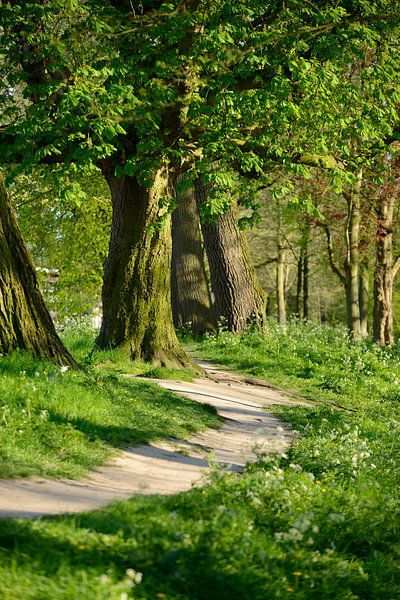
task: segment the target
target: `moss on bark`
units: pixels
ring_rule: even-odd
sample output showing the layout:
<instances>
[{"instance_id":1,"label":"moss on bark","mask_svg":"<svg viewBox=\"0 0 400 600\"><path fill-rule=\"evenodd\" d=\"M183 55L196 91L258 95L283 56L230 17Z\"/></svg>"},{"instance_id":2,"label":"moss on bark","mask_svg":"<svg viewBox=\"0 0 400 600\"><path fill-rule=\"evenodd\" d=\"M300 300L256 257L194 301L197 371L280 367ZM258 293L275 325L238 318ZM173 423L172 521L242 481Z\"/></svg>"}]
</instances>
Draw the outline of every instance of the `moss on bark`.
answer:
<instances>
[{"instance_id":1,"label":"moss on bark","mask_svg":"<svg viewBox=\"0 0 400 600\"><path fill-rule=\"evenodd\" d=\"M122 347L133 360L142 360L163 366L192 366L189 359L179 345L173 325L171 305L171 231L170 218L160 206L160 201L168 197L171 192L167 169L159 169L151 188L140 185L135 178L125 175L116 178L112 161L104 161L101 167L111 189L113 208L113 217L109 253L105 268L103 291L103 322L97 341L98 347ZM162 226L159 219L164 219Z\"/></svg>"}]
</instances>

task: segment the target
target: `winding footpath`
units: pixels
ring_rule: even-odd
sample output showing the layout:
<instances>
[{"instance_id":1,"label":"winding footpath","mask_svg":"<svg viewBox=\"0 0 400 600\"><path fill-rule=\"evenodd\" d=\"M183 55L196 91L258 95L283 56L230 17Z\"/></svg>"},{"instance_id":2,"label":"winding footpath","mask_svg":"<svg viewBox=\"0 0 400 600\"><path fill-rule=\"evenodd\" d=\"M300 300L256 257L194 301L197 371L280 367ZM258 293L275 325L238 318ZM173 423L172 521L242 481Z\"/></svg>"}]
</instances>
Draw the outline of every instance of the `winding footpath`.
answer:
<instances>
[{"instance_id":1,"label":"winding footpath","mask_svg":"<svg viewBox=\"0 0 400 600\"><path fill-rule=\"evenodd\" d=\"M273 414L264 410L276 404L299 405L286 397L276 389L262 382L252 382L204 361L198 361L207 375L191 383L156 379L158 385L199 402L213 405L224 421L219 430L210 429L200 433L187 440L165 440L129 448L121 451L116 459L92 472L86 480L52 480L37 477L13 480L0 480L0 517L32 517L85 511L97 508L117 499L126 499L135 495L168 494L180 492L205 483L210 465L215 464L230 470L241 471L246 463L253 462L263 453L284 453L291 443L291 432Z\"/></svg>"}]
</instances>

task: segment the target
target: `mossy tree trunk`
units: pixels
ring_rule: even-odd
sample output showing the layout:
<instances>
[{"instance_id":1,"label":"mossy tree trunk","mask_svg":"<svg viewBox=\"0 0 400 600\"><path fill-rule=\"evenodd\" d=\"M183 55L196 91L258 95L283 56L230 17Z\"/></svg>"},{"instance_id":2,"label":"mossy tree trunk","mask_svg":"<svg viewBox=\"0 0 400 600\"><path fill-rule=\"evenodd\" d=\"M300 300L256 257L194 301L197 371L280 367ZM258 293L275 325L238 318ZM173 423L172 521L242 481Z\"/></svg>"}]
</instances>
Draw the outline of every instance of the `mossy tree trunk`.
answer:
<instances>
[{"instance_id":1,"label":"mossy tree trunk","mask_svg":"<svg viewBox=\"0 0 400 600\"><path fill-rule=\"evenodd\" d=\"M173 318L176 327L188 327L196 334L202 334L208 331L215 331L215 321L209 288L208 287L204 261L204 250L202 245L200 225L194 190L191 189L176 195L177 206L172 215L172 269L171 278Z\"/></svg>"},{"instance_id":2,"label":"mossy tree trunk","mask_svg":"<svg viewBox=\"0 0 400 600\"><path fill-rule=\"evenodd\" d=\"M171 305L171 234L170 217L165 218L165 209L160 209L160 200L167 198L172 192L167 169L159 169L151 188L140 185L136 179L126 175L115 177L112 161L103 160L101 167L110 187L113 207L112 230L107 261L105 267L103 289L103 320L97 343L100 348L122 347L133 360L142 360L163 366L187 366L191 363L179 345L173 325Z\"/></svg>"},{"instance_id":3,"label":"mossy tree trunk","mask_svg":"<svg viewBox=\"0 0 400 600\"><path fill-rule=\"evenodd\" d=\"M12 208L2 179L0 179L0 354L8 354L18 349L25 350L33 355L42 357L61 366L67 366L77 370L78 365L62 343L58 336L40 291L34 265L20 232L15 214Z\"/></svg>"},{"instance_id":4,"label":"mossy tree trunk","mask_svg":"<svg viewBox=\"0 0 400 600\"><path fill-rule=\"evenodd\" d=\"M210 270L211 284L215 298L214 305L217 318L222 317L225 325L229 331L239 331L245 329L250 322L254 321L263 326L265 321L266 296L257 279L246 238L239 228L235 206L230 206L224 214L218 216L216 222L202 222L202 232ZM206 198L206 187L198 180L196 188L196 197L199 208Z\"/></svg>"}]
</instances>

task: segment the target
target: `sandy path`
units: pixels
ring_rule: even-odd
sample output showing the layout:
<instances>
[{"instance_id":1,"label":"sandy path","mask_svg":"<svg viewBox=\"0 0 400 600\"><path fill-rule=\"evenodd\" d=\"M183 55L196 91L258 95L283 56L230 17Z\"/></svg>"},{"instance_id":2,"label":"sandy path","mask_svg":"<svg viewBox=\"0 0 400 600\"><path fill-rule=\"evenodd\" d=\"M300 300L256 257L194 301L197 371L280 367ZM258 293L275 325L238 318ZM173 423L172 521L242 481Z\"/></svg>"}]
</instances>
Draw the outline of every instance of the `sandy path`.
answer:
<instances>
[{"instance_id":1,"label":"sandy path","mask_svg":"<svg viewBox=\"0 0 400 600\"><path fill-rule=\"evenodd\" d=\"M224 420L220 430L210 429L187 440L167 440L125 449L113 462L92 472L90 478L83 480L51 480L38 477L14 480L0 480L0 517L27 517L85 511L97 508L115 499L123 499L138 494L171 494L189 489L194 485L199 485L206 477L210 460L228 469L241 470L246 463L255 461L260 452L283 452L290 446L291 434L273 414L266 412L265 408L274 404L295 404L277 390L264 384L248 384L240 377L205 362L201 362L208 376L191 383L162 380L156 380L159 385L197 401L213 405Z\"/></svg>"}]
</instances>

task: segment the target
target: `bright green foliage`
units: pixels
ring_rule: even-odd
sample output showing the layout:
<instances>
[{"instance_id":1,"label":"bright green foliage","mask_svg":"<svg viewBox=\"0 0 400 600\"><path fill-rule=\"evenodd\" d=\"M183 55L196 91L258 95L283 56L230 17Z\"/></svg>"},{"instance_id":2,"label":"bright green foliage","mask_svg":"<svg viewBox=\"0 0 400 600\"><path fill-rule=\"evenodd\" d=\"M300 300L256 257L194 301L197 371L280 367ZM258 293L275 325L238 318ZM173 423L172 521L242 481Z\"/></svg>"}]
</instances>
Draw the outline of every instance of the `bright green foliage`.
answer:
<instances>
[{"instance_id":1,"label":"bright green foliage","mask_svg":"<svg viewBox=\"0 0 400 600\"><path fill-rule=\"evenodd\" d=\"M319 327L290 325L286 328L275 328L268 334L250 332L243 334L221 334L200 344L197 349L227 364L239 366L245 372L300 387L312 402L310 407L279 408L279 412L297 431L294 444L287 458L265 460L251 467L244 476L215 474L210 486L171 498L138 499L114 504L102 510L80 516L28 521L0 522L0 579L4 598L9 600L29 594L36 599L120 598L123 593L132 598L188 600L263 600L267 599L326 600L392 600L400 596L399 513L399 394L396 382L400 377L398 349L386 350L350 342L343 331ZM341 385L339 363L347 385Z\"/></svg>"},{"instance_id":2,"label":"bright green foliage","mask_svg":"<svg viewBox=\"0 0 400 600\"><path fill-rule=\"evenodd\" d=\"M16 178L10 189L10 196L18 215L19 223L25 240L34 258L43 292L48 308L56 312L59 320L76 315L81 316L87 312L91 312L101 298L102 273L107 254L109 235L111 224L111 203L104 179L97 173L89 174L74 181L58 180L58 172L43 170L28 177L23 175Z\"/></svg>"},{"instance_id":3,"label":"bright green foliage","mask_svg":"<svg viewBox=\"0 0 400 600\"><path fill-rule=\"evenodd\" d=\"M88 470L102 463L119 448L144 443L167 436L181 438L201 429L218 426L219 420L214 411L189 400L181 398L148 382L125 377L118 372L128 370L125 365L118 366L117 356L113 355L114 369L108 367L106 360L111 358L106 354L95 357L100 364L83 372L62 372L58 367L30 357L22 352L0 358L0 477L24 476L34 474L56 477L78 477L86 474ZM86 348L93 346L93 333L79 331L79 333L69 331L65 338L67 345L82 359ZM154 374L149 366L131 365L130 372Z\"/></svg>"},{"instance_id":4,"label":"bright green foliage","mask_svg":"<svg viewBox=\"0 0 400 600\"><path fill-rule=\"evenodd\" d=\"M4 3L4 64L10 87L22 89L26 107L6 99L8 125L3 128L8 147L2 146L8 157L24 151L26 161L59 160L64 162L93 163L113 154L117 160L117 172L129 174L150 185L156 168L165 162L191 176L200 171L213 185L208 212L219 213L229 201L229 191L238 186L238 172L245 177L245 190L250 194L248 177L257 179L257 188L276 163L291 173L307 176L307 163L330 170L336 189L351 181L355 167L382 151L393 138L399 95L397 84L399 9L396 0L306 3L296 0L289 4L212 0L197 2L82 2L78 4L66 0L52 3Z\"/></svg>"}]
</instances>

